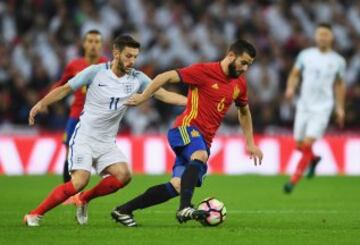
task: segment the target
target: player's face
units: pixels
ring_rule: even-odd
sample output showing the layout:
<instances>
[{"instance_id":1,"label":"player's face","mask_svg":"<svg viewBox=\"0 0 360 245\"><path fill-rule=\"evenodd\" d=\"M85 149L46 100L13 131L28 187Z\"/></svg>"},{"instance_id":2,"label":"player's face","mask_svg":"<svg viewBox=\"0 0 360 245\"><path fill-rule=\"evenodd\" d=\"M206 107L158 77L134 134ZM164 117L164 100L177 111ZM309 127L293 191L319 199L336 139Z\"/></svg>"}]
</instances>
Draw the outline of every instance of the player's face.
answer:
<instances>
[{"instance_id":1,"label":"player's face","mask_svg":"<svg viewBox=\"0 0 360 245\"><path fill-rule=\"evenodd\" d=\"M327 49L331 47L333 40L333 36L332 31L326 28L322 27L318 27L316 30L315 35L315 39L317 46L321 49Z\"/></svg>"},{"instance_id":2,"label":"player's face","mask_svg":"<svg viewBox=\"0 0 360 245\"><path fill-rule=\"evenodd\" d=\"M123 73L128 73L130 70L134 65L139 53L139 49L137 48L126 47L121 51L116 50L114 56L117 61L118 66L118 70L119 70Z\"/></svg>"},{"instance_id":3,"label":"player's face","mask_svg":"<svg viewBox=\"0 0 360 245\"><path fill-rule=\"evenodd\" d=\"M233 78L237 78L248 70L249 66L253 63L254 58L251 57L248 53L244 52L242 55L236 56L236 58L230 63L228 68L229 72L229 76Z\"/></svg>"},{"instance_id":4,"label":"player's face","mask_svg":"<svg viewBox=\"0 0 360 245\"><path fill-rule=\"evenodd\" d=\"M102 48L102 43L101 36L102 35L89 33L90 34L87 34L84 40L83 45L85 56L96 57L100 57Z\"/></svg>"}]
</instances>

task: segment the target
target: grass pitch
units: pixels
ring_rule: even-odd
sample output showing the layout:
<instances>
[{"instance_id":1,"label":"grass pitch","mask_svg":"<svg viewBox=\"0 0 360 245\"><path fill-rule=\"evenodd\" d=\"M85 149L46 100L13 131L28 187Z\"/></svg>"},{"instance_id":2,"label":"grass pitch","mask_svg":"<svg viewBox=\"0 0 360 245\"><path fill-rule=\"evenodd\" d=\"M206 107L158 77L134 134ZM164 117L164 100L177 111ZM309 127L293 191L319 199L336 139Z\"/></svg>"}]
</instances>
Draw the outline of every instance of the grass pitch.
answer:
<instances>
[{"instance_id":1,"label":"grass pitch","mask_svg":"<svg viewBox=\"0 0 360 245\"><path fill-rule=\"evenodd\" d=\"M137 228L127 228L120 226L112 221L109 214L113 207L128 200L138 194L143 192L149 186L167 181L169 176L135 176L133 180L129 186L112 195L93 200L89 207L89 224L85 226L77 226L74 216L75 208L71 206L61 206L49 212L42 221L41 227L26 228L22 223L23 215L38 204L53 187L61 182L61 178L57 176L38 176L12 177L0 176L1 199L0 204L0 244L38 244L165 244L169 245L180 244L302 244L359 244L360 230L360 177L318 177L312 180L303 180L291 195L285 195L282 191L282 186L286 181L288 177L234 176L208 176L202 188L196 190L194 201L199 202L205 197L214 196L225 203L228 211L227 219L224 224L214 228L204 227L194 221L183 225L178 224L175 219L175 211L178 205L178 198L159 206L136 212L135 216L137 221L141 226ZM93 186L99 178L94 177L89 186Z\"/></svg>"}]
</instances>

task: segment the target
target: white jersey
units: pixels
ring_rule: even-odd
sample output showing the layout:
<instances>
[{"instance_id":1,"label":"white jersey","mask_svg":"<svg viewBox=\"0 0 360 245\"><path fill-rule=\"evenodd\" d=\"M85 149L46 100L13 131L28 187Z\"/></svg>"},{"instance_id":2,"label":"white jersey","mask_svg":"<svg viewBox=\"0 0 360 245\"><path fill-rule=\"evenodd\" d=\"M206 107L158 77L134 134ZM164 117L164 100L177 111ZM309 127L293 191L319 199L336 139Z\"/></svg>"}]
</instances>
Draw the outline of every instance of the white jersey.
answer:
<instances>
[{"instance_id":1,"label":"white jersey","mask_svg":"<svg viewBox=\"0 0 360 245\"><path fill-rule=\"evenodd\" d=\"M90 66L79 73L75 77L67 82L74 91L86 84L88 87L83 111L80 117L80 120L74 132L73 137L77 135L90 137L104 143L110 142L114 142L118 131L120 122L125 113L127 108L124 104L128 99L132 95L143 91L150 82L152 80L141 72L133 69L127 74L121 77L117 77L110 68L110 63L103 63Z\"/></svg>"},{"instance_id":2,"label":"white jersey","mask_svg":"<svg viewBox=\"0 0 360 245\"><path fill-rule=\"evenodd\" d=\"M297 69L301 70L302 81L299 100L297 106L298 110L310 112L327 112L330 114L334 105L334 82L338 79L343 79L345 74L345 69L346 63L344 58L334 51L323 53L317 48L309 48L302 51L298 56L295 65Z\"/></svg>"}]
</instances>

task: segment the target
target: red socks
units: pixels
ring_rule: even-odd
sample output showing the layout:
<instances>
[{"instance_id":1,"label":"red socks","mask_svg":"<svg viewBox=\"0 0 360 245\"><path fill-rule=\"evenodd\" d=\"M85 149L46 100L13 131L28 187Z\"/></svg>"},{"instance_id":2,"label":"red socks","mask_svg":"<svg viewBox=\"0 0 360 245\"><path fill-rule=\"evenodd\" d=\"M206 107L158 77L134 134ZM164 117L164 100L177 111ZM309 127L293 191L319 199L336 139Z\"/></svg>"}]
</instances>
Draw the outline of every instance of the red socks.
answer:
<instances>
[{"instance_id":1,"label":"red socks","mask_svg":"<svg viewBox=\"0 0 360 245\"><path fill-rule=\"evenodd\" d=\"M124 184L114 176L109 176L105 178L104 178L93 188L89 190L82 193L80 197L81 201L87 203L94 198L101 196L107 195L117 191L119 189L124 186Z\"/></svg>"},{"instance_id":2,"label":"red socks","mask_svg":"<svg viewBox=\"0 0 360 245\"><path fill-rule=\"evenodd\" d=\"M41 215L45 214L46 212L60 204L64 201L71 196L75 195L78 192L74 187L71 181L67 182L67 183L57 186L41 204L35 209L30 212L30 214L34 214Z\"/></svg>"},{"instance_id":3,"label":"red socks","mask_svg":"<svg viewBox=\"0 0 360 245\"><path fill-rule=\"evenodd\" d=\"M314 157L314 153L312 151L312 146L306 145L299 149L302 152L302 156L299 162L298 162L296 170L294 174L291 179L291 183L293 184L297 184L297 183L301 178L303 174L303 173L308 166L310 162Z\"/></svg>"}]
</instances>

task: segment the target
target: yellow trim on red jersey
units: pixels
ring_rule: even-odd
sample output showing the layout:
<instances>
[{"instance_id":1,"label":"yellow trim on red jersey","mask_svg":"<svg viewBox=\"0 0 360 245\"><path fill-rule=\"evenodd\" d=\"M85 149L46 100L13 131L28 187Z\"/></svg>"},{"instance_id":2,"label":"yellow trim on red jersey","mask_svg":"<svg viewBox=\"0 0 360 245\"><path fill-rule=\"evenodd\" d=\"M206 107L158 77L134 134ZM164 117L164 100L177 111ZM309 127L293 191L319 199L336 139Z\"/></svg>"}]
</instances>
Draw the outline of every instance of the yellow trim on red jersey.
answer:
<instances>
[{"instance_id":1,"label":"yellow trim on red jersey","mask_svg":"<svg viewBox=\"0 0 360 245\"><path fill-rule=\"evenodd\" d=\"M198 102L199 98L198 91L198 87L197 89L196 87L192 89L191 97L191 101L192 101L190 113L186 116L184 117L182 126L189 126L191 122L191 120L197 117L198 111Z\"/></svg>"}]
</instances>

